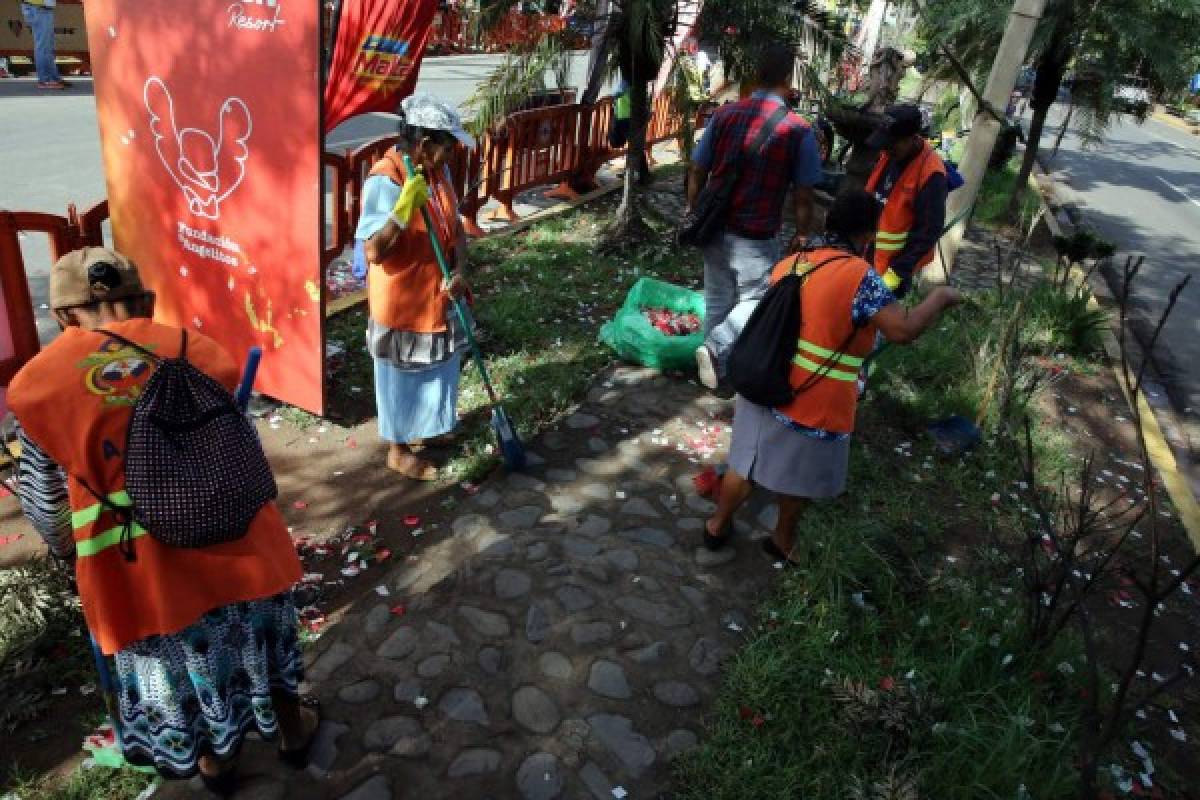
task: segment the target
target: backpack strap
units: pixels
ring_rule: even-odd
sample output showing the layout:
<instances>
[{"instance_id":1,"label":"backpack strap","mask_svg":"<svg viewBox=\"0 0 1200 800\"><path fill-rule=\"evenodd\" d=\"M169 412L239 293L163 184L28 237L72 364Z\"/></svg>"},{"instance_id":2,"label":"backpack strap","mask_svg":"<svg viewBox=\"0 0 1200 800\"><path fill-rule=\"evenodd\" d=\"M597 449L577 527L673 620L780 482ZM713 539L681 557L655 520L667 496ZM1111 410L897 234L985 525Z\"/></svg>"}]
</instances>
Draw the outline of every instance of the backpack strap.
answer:
<instances>
[{"instance_id":1,"label":"backpack strap","mask_svg":"<svg viewBox=\"0 0 1200 800\"><path fill-rule=\"evenodd\" d=\"M121 523L121 535L118 543L119 551L128 563L136 562L136 553L133 547L133 527L135 522L133 514L133 506L117 506L106 496L101 494L94 489L80 476L74 476L79 484L90 493L105 510L115 515Z\"/></svg>"},{"instance_id":2,"label":"backpack strap","mask_svg":"<svg viewBox=\"0 0 1200 800\"><path fill-rule=\"evenodd\" d=\"M844 355L845 351L859 331L860 326L852 324L852 330L846 338L825 360L801 385L793 390L793 399L813 386L819 381L825 379L839 358ZM819 268L834 262L853 259L852 255L837 255L811 266L800 275L801 281L801 290L803 289L804 281ZM795 263L793 263L793 273L795 274ZM797 261L801 258L798 253Z\"/></svg>"},{"instance_id":3,"label":"backpack strap","mask_svg":"<svg viewBox=\"0 0 1200 800\"><path fill-rule=\"evenodd\" d=\"M145 347L125 337L103 328L96 328L95 332L109 337L116 340L124 345L133 349L150 360L157 365L162 362L162 357L153 353ZM184 341L186 346L186 330Z\"/></svg>"}]
</instances>

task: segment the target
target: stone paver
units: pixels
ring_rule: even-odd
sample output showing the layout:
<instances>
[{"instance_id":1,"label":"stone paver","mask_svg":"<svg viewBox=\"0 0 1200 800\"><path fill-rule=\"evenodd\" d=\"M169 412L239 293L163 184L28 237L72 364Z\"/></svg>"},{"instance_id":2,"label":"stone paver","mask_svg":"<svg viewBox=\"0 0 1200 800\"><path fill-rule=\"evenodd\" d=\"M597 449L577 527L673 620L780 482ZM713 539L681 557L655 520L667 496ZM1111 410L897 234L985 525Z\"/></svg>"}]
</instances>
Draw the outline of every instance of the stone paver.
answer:
<instances>
[{"instance_id":1,"label":"stone paver","mask_svg":"<svg viewBox=\"0 0 1200 800\"><path fill-rule=\"evenodd\" d=\"M502 754L497 750L482 748L472 748L463 751L452 761L447 771L448 778L458 778L494 772L498 769L502 761Z\"/></svg>"},{"instance_id":2,"label":"stone paver","mask_svg":"<svg viewBox=\"0 0 1200 800\"><path fill-rule=\"evenodd\" d=\"M695 385L638 368L621 367L600 376L587 404L570 414L562 429L527 441L536 465L521 475L494 474L469 498L452 486L421 508L398 503L394 514L419 514L425 530L412 553L370 581L391 591L383 598L368 590L312 648L308 673L311 691L324 700L324 720L310 770L296 774L276 765L268 743L250 743L267 773L254 773L254 791L291 800L381 800L394 797L595 798L607 800L618 785L634 798L670 795L671 761L697 746L704 715L719 691L722 664L751 631L753 611L777 571L748 540L715 554L698 547L709 502L695 496L691 478L722 454L689 451L698 425L717 425L727 437L732 403L706 395ZM763 530L771 516L755 498L739 520L741 530ZM161 797L188 797L185 784L161 788Z\"/></svg>"},{"instance_id":3,"label":"stone paver","mask_svg":"<svg viewBox=\"0 0 1200 800\"><path fill-rule=\"evenodd\" d=\"M605 660L599 660L594 662L591 668L588 681L588 688L595 693L604 697L617 700L626 700L632 697L632 690L629 685L624 669L617 663Z\"/></svg>"}]
</instances>

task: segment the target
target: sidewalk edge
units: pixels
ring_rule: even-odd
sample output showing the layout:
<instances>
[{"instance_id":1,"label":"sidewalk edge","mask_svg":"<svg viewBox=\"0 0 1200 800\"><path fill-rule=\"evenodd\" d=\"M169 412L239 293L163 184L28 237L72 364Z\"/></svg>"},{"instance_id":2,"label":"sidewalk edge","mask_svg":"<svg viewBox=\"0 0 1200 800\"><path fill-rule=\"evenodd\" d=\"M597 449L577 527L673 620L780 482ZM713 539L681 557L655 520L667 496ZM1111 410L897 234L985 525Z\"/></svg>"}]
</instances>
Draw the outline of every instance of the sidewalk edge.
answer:
<instances>
[{"instance_id":1,"label":"sidewalk edge","mask_svg":"<svg viewBox=\"0 0 1200 800\"><path fill-rule=\"evenodd\" d=\"M1130 397L1120 372L1120 348L1111 327L1104 331L1104 348L1119 387L1131 409L1136 407L1137 415L1141 421L1141 432L1153 465L1162 478L1164 487L1194 547L1200 550L1200 507L1188 481L1179 471L1176 459L1159 423L1155 412L1140 390L1135 398ZM1062 235L1063 231L1039 186L1031 173L1029 183L1039 199L1042 215L1051 233L1056 236ZM1100 308L1094 297L1090 301L1090 307ZM1043 177L1049 182L1054 182L1050 176L1043 172Z\"/></svg>"}]
</instances>

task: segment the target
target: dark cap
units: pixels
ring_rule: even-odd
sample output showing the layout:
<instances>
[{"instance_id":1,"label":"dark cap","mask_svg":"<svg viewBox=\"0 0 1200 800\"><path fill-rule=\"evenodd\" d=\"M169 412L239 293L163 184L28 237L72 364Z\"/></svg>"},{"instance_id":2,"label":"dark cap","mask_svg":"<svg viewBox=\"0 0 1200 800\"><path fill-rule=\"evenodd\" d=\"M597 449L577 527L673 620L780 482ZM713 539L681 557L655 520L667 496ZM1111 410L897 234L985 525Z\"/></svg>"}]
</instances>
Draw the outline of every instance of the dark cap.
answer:
<instances>
[{"instance_id":1,"label":"dark cap","mask_svg":"<svg viewBox=\"0 0 1200 800\"><path fill-rule=\"evenodd\" d=\"M884 113L887 118L886 122L869 136L866 142L867 146L874 149L885 149L896 141L908 136L919 134L924 126L923 116L919 108L914 105L893 105L885 109Z\"/></svg>"}]
</instances>

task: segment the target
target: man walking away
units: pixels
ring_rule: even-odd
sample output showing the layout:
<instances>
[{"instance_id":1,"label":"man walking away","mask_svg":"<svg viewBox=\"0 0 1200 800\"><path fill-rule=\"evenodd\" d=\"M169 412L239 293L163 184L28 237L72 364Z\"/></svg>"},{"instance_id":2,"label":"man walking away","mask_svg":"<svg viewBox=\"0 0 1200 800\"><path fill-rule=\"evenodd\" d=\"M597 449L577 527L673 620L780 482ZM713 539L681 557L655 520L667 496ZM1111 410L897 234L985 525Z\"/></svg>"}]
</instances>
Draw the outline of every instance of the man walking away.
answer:
<instances>
[{"instance_id":1,"label":"man walking away","mask_svg":"<svg viewBox=\"0 0 1200 800\"><path fill-rule=\"evenodd\" d=\"M703 249L706 315L704 327L705 343L695 352L700 379L705 386L715 390L723 373L726 355L759 300L767 290L769 272L781 256L778 237L784 200L789 188L793 189L797 243L808 233L813 201L812 187L821 180L822 174L815 138L807 123L794 113L775 114L786 107L784 98L789 92L795 57L792 47L780 41L763 47L756 76L760 88L744 100L723 106L715 112L693 156L688 185L688 208L692 208L708 180L720 180L730 170L739 170L723 231ZM775 123L758 156L746 152L774 117Z\"/></svg>"},{"instance_id":2,"label":"man walking away","mask_svg":"<svg viewBox=\"0 0 1200 800\"><path fill-rule=\"evenodd\" d=\"M948 189L945 164L921 135L923 122L920 110L912 105L890 106L885 112L889 122L870 136L867 145L884 151L865 186L884 206L874 247L873 264L887 286L900 298L910 290L914 275L933 260L934 251L942 233Z\"/></svg>"},{"instance_id":3,"label":"man walking away","mask_svg":"<svg viewBox=\"0 0 1200 800\"><path fill-rule=\"evenodd\" d=\"M34 38L34 57L39 89L59 90L68 88L68 83L62 80L56 65L54 35L54 19L56 0L22 0L21 5L24 18Z\"/></svg>"}]
</instances>

